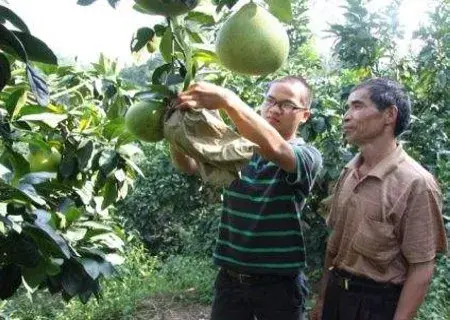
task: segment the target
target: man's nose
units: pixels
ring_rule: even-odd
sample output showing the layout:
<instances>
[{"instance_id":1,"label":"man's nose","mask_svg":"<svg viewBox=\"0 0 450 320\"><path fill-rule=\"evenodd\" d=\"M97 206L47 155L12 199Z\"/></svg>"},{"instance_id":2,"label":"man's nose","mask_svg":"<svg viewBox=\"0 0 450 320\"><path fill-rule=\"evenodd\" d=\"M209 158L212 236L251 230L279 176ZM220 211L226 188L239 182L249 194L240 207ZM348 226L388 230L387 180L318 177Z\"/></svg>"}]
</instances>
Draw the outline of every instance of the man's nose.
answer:
<instances>
[{"instance_id":1,"label":"man's nose","mask_svg":"<svg viewBox=\"0 0 450 320\"><path fill-rule=\"evenodd\" d=\"M282 113L283 111L279 103L277 103L273 104L273 105L269 107L268 111L272 112L272 113L276 112L278 113Z\"/></svg>"},{"instance_id":2,"label":"man's nose","mask_svg":"<svg viewBox=\"0 0 450 320\"><path fill-rule=\"evenodd\" d=\"M351 118L351 111L349 110L347 110L344 115L343 120L344 123L349 122Z\"/></svg>"}]
</instances>

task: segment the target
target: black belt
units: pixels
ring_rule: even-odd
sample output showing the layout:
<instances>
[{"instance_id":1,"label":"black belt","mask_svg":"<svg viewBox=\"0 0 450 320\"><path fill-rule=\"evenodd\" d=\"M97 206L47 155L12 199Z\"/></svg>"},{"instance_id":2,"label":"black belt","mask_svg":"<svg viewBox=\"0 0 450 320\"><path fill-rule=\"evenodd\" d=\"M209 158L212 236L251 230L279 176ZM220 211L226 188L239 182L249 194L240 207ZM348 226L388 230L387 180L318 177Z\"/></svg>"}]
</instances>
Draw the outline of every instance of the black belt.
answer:
<instances>
[{"instance_id":1,"label":"black belt","mask_svg":"<svg viewBox=\"0 0 450 320\"><path fill-rule=\"evenodd\" d=\"M251 284L262 283L277 282L283 280L296 278L296 275L286 275L264 274L250 274L240 273L234 270L226 268L220 269L230 278L237 281L242 284Z\"/></svg>"},{"instance_id":2,"label":"black belt","mask_svg":"<svg viewBox=\"0 0 450 320\"><path fill-rule=\"evenodd\" d=\"M337 269L333 269L330 273L333 278L334 282L340 287L347 291L354 292L379 293L389 293L400 294L402 290L403 286L398 284L377 282L371 279L359 276L352 275L352 274L343 270Z\"/></svg>"}]
</instances>

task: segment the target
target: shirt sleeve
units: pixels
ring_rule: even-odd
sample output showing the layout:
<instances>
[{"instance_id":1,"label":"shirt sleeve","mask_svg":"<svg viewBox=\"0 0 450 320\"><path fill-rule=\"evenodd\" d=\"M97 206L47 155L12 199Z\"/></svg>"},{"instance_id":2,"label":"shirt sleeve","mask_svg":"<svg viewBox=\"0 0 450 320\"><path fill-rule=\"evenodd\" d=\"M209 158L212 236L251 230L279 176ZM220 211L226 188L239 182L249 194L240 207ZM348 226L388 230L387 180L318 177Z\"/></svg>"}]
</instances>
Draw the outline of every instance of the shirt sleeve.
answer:
<instances>
[{"instance_id":1,"label":"shirt sleeve","mask_svg":"<svg viewBox=\"0 0 450 320\"><path fill-rule=\"evenodd\" d=\"M409 263L416 263L427 262L433 260L438 252L447 252L447 242L442 214L442 201L440 192L437 190L426 190L419 193L411 195L407 209L402 219L401 230L401 249L404 256Z\"/></svg>"},{"instance_id":2,"label":"shirt sleeve","mask_svg":"<svg viewBox=\"0 0 450 320\"><path fill-rule=\"evenodd\" d=\"M305 145L292 145L293 151L295 155L296 163L296 168L295 172L289 173L286 178L288 184L293 185L299 185L303 186L304 190L309 192L312 188L317 177L319 173L322 168L322 157L319 151L315 148L311 146Z\"/></svg>"}]
</instances>

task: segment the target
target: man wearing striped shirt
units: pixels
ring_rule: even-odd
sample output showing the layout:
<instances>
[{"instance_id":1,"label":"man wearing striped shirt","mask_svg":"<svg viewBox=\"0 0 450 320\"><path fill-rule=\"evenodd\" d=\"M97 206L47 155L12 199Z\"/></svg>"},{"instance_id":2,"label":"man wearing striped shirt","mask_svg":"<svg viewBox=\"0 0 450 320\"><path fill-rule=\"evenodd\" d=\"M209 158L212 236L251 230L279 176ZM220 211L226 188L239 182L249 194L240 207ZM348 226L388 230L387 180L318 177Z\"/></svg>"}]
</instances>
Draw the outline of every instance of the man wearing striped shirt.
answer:
<instances>
[{"instance_id":1,"label":"man wearing striped shirt","mask_svg":"<svg viewBox=\"0 0 450 320\"><path fill-rule=\"evenodd\" d=\"M288 76L271 82L261 109L261 117L230 90L207 83L197 83L179 95L177 107L181 109L194 108L223 109L233 121L240 134L256 144L255 152L249 164L242 170L240 178L232 182L224 191L223 208L216 249L214 253L214 261L221 269L215 282L215 294L211 319L216 320L239 320L268 319L298 320L302 316L304 297L302 270L305 266L305 249L301 221L301 211L322 165L321 153L296 136L298 129L310 116L311 90L302 77ZM175 166L186 173L195 173L198 168L194 159L178 152L172 148L172 158Z\"/></svg>"}]
</instances>

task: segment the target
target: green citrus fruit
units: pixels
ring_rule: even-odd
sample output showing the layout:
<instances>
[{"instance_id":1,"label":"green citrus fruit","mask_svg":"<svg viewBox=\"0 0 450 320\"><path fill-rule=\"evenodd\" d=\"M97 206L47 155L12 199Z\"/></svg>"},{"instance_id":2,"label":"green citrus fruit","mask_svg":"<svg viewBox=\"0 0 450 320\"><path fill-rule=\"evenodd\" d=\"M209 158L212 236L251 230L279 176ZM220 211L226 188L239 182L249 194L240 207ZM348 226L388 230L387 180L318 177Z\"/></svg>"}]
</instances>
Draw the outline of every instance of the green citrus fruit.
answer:
<instances>
[{"instance_id":1,"label":"green citrus fruit","mask_svg":"<svg viewBox=\"0 0 450 320\"><path fill-rule=\"evenodd\" d=\"M156 142L163 139L163 122L165 111L165 107L161 102L153 101L140 101L130 107L125 116L125 122L126 128L140 140L150 142Z\"/></svg>"},{"instance_id":2,"label":"green citrus fruit","mask_svg":"<svg viewBox=\"0 0 450 320\"><path fill-rule=\"evenodd\" d=\"M286 31L280 22L276 18L263 8L253 3L248 3L241 8L227 20L219 32L216 44L216 51L224 67L232 71L245 74L256 75L266 75L279 69L287 58L289 51L289 39Z\"/></svg>"},{"instance_id":3,"label":"green citrus fruit","mask_svg":"<svg viewBox=\"0 0 450 320\"><path fill-rule=\"evenodd\" d=\"M56 148L52 147L50 151L40 150L36 152L32 152L29 157L30 169L33 172L38 172L42 171L49 172L57 172L61 161L61 155Z\"/></svg>"},{"instance_id":4,"label":"green citrus fruit","mask_svg":"<svg viewBox=\"0 0 450 320\"><path fill-rule=\"evenodd\" d=\"M186 13L195 8L198 4L200 0L134 0L142 9L150 14L158 15L162 15L168 17L181 15Z\"/></svg>"},{"instance_id":5,"label":"green citrus fruit","mask_svg":"<svg viewBox=\"0 0 450 320\"><path fill-rule=\"evenodd\" d=\"M159 37L154 36L152 40L148 42L147 42L146 46L147 50L149 53L153 53L158 50L161 40L161 38Z\"/></svg>"}]
</instances>

